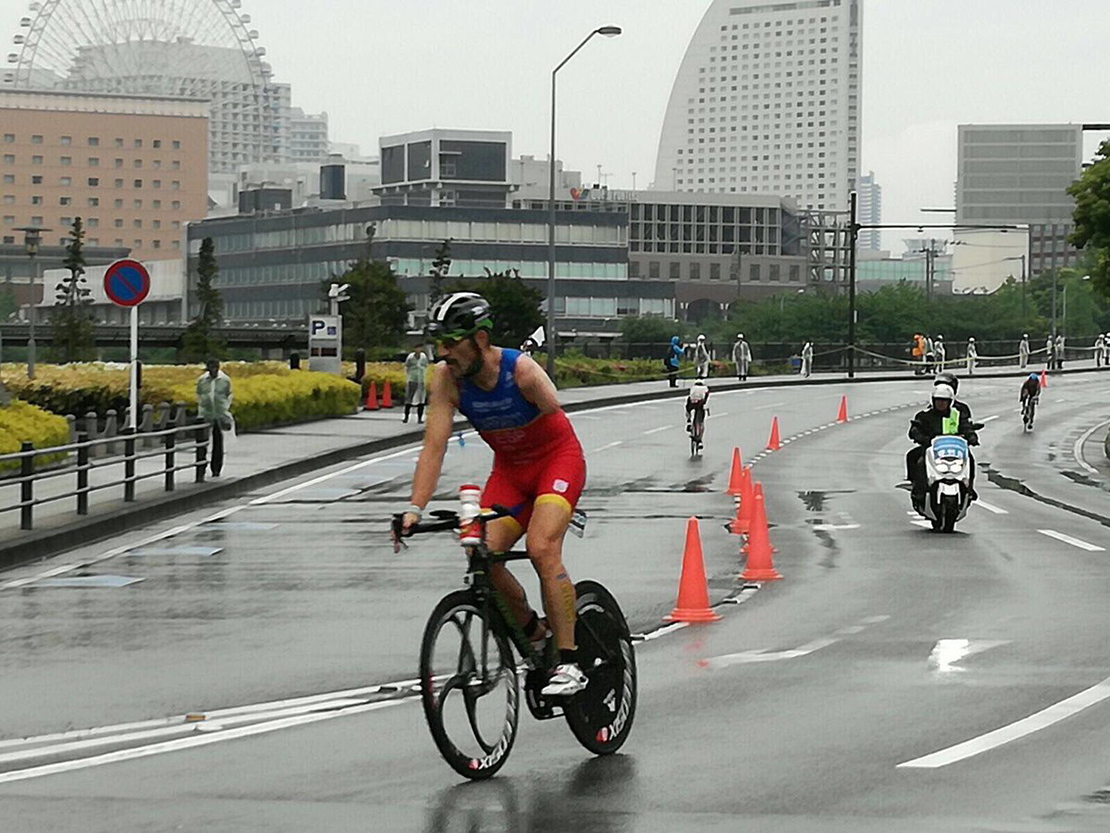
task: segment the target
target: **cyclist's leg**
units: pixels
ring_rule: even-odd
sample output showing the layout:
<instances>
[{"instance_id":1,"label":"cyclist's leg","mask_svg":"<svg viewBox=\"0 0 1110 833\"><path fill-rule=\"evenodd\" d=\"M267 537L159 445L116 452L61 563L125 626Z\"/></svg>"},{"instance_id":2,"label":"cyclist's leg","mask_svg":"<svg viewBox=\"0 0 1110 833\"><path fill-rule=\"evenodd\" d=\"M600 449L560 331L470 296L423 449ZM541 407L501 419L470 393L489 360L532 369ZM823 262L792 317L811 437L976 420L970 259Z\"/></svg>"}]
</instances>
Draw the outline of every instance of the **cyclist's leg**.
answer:
<instances>
[{"instance_id":1,"label":"cyclist's leg","mask_svg":"<svg viewBox=\"0 0 1110 833\"><path fill-rule=\"evenodd\" d=\"M513 516L499 519L487 525L487 545L492 552L508 552L522 536L531 511L531 503L507 469L495 465L483 491L481 504L484 509L490 509L495 503L513 509ZM507 603L519 625L523 627L530 621L533 612L523 588L503 563L490 566L490 581Z\"/></svg>"},{"instance_id":2,"label":"cyclist's leg","mask_svg":"<svg viewBox=\"0 0 1110 833\"><path fill-rule=\"evenodd\" d=\"M537 484L537 493L527 535L528 553L540 579L548 622L560 650L569 652L575 649L575 609L576 600L574 586L562 561L562 545L573 512L585 483L585 461L577 447L573 452L557 456L542 467Z\"/></svg>"}]
</instances>

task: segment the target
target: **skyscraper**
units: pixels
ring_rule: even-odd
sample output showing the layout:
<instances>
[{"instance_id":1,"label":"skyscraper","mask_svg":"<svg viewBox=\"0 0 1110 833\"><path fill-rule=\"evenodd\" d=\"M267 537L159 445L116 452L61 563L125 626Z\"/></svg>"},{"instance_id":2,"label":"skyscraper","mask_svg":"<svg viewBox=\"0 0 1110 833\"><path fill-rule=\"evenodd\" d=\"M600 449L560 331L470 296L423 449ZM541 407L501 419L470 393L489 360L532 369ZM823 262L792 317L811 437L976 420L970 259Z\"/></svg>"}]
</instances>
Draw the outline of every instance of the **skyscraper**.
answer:
<instances>
[{"instance_id":1,"label":"skyscraper","mask_svg":"<svg viewBox=\"0 0 1110 833\"><path fill-rule=\"evenodd\" d=\"M858 187L858 222L864 225L880 224L882 220L882 188L875 180L874 172L870 172L859 178ZM877 229L864 229L859 236L859 247L863 249L877 251L881 250L881 231Z\"/></svg>"},{"instance_id":2,"label":"skyscraper","mask_svg":"<svg viewBox=\"0 0 1110 833\"><path fill-rule=\"evenodd\" d=\"M755 192L789 196L805 207L828 210L847 210L849 192L857 186L859 151L862 0L798 0L794 2L767 2L763 0L713 0L692 40L675 81L662 130L655 175L656 189L728 193Z\"/></svg>"}]
</instances>

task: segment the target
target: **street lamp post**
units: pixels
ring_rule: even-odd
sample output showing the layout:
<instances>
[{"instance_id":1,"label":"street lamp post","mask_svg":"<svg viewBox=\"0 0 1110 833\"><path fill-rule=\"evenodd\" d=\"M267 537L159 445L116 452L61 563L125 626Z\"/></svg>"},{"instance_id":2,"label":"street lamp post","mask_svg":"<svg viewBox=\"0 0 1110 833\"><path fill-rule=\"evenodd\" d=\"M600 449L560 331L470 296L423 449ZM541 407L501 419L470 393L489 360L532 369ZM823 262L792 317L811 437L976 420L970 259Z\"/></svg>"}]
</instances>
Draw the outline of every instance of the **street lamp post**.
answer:
<instances>
[{"instance_id":1,"label":"street lamp post","mask_svg":"<svg viewBox=\"0 0 1110 833\"><path fill-rule=\"evenodd\" d=\"M30 286L30 299L28 317L29 328L27 374L29 379L35 379L36 349L36 321L37 317L36 292L38 274L41 264L36 258L38 254L42 239L42 233L51 230L34 226L15 229L24 232L25 238L25 249L31 265Z\"/></svg>"},{"instance_id":2,"label":"street lamp post","mask_svg":"<svg viewBox=\"0 0 1110 833\"><path fill-rule=\"evenodd\" d=\"M547 299L547 371L550 378L555 380L555 354L556 344L555 321L555 306L556 292L555 283L556 261L556 190L555 186L556 144L556 84L558 71L570 61L594 36L599 34L609 38L622 34L622 28L615 26L605 26L594 30L553 70L551 88L551 141L549 163L549 237Z\"/></svg>"},{"instance_id":3,"label":"street lamp post","mask_svg":"<svg viewBox=\"0 0 1110 833\"><path fill-rule=\"evenodd\" d=\"M849 262L848 266L849 274L849 309L847 366L849 378L854 378L855 372L856 301L856 253L860 228L858 221L858 192L852 191L849 196L849 250L848 254Z\"/></svg>"}]
</instances>

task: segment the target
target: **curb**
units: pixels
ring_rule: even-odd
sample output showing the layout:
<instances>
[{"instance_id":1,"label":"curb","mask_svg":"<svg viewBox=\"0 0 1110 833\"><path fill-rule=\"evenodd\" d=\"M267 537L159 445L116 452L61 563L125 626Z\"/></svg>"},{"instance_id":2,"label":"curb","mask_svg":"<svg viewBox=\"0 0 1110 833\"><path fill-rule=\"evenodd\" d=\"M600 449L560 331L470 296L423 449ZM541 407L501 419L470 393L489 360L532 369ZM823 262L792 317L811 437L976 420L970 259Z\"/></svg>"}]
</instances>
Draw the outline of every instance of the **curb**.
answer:
<instances>
[{"instance_id":1,"label":"curb","mask_svg":"<svg viewBox=\"0 0 1110 833\"><path fill-rule=\"evenodd\" d=\"M215 483L208 481L202 487L190 489L187 494L171 493L129 505L108 516L78 520L60 527L31 532L25 536L0 545L0 571L42 560L81 545L95 543L134 528L196 509L209 503L237 496L271 484L341 463L350 459L419 442L424 435L420 430L355 444L306 459L294 461L235 480ZM894 381L912 381L926 378L910 374L850 379L838 374L834 378L789 379L761 382L757 379L714 386L714 390L729 391L751 389L874 383ZM564 411L570 413L611 406L685 397L686 388L667 388L657 391L617 395L564 405ZM1028 374L1025 370L975 374L974 379L1010 378ZM1054 372L1063 375L1097 372L1100 368L1083 368ZM470 427L464 419L455 422L456 430Z\"/></svg>"}]
</instances>

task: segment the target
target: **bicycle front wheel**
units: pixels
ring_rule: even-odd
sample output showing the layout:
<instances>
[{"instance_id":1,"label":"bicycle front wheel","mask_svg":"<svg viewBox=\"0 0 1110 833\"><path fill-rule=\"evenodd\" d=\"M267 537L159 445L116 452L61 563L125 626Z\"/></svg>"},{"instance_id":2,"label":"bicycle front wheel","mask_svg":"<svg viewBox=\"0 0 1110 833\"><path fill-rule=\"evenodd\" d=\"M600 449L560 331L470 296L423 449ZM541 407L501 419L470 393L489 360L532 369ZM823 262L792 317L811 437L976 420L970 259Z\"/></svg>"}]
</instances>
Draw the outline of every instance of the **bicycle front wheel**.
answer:
<instances>
[{"instance_id":1,"label":"bicycle front wheel","mask_svg":"<svg viewBox=\"0 0 1110 833\"><path fill-rule=\"evenodd\" d=\"M518 674L508 640L494 631L483 607L471 591L456 591L443 598L436 607L426 625L421 648L419 676L424 713L433 738L442 756L455 771L469 779L480 780L495 775L509 755L517 733L520 700Z\"/></svg>"}]
</instances>

